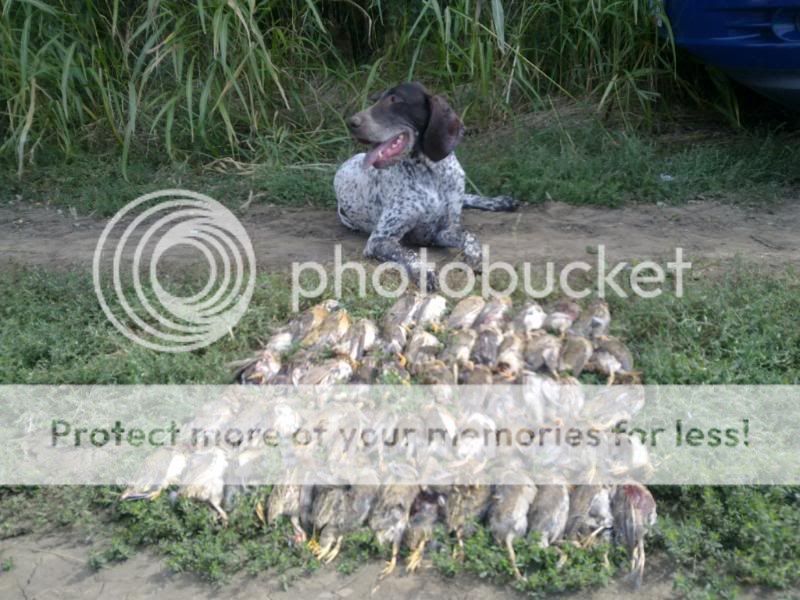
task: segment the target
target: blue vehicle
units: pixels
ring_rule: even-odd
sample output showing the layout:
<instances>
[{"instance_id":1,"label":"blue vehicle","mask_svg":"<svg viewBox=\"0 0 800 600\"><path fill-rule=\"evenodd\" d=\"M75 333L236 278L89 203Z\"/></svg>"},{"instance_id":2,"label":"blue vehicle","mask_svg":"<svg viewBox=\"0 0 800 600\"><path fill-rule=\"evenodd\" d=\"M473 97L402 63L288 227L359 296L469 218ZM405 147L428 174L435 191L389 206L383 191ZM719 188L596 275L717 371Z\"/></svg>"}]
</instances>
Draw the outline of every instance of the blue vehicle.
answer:
<instances>
[{"instance_id":1,"label":"blue vehicle","mask_svg":"<svg viewBox=\"0 0 800 600\"><path fill-rule=\"evenodd\" d=\"M800 109L800 0L663 0L663 6L671 24L676 44L703 62L718 68L734 79L760 93L795 109Z\"/></svg>"}]
</instances>

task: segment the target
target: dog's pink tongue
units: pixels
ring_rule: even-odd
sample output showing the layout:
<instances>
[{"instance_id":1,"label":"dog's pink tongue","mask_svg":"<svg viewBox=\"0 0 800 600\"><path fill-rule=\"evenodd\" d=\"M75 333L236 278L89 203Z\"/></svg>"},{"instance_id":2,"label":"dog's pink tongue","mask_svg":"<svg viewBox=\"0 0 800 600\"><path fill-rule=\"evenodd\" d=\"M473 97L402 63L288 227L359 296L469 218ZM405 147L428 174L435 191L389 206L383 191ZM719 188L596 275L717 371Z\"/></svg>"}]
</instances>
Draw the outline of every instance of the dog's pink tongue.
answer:
<instances>
[{"instance_id":1,"label":"dog's pink tongue","mask_svg":"<svg viewBox=\"0 0 800 600\"><path fill-rule=\"evenodd\" d=\"M386 161L399 155L403 152L406 146L406 138L405 134L399 134L393 138L379 145L366 154L364 161L364 169L374 165L381 166L376 163Z\"/></svg>"},{"instance_id":2,"label":"dog's pink tongue","mask_svg":"<svg viewBox=\"0 0 800 600\"><path fill-rule=\"evenodd\" d=\"M364 159L363 165L365 169L371 167L378 161L384 158L389 154L389 150L395 138L393 138L375 147L367 153Z\"/></svg>"}]
</instances>

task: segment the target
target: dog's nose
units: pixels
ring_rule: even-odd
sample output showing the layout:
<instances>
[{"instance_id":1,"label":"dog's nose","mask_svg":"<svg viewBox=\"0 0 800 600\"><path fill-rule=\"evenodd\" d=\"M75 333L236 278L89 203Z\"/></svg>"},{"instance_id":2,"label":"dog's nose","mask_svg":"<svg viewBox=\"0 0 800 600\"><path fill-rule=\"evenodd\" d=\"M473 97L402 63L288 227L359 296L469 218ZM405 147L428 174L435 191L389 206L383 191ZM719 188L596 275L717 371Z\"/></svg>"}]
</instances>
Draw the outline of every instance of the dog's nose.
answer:
<instances>
[{"instance_id":1,"label":"dog's nose","mask_svg":"<svg viewBox=\"0 0 800 600\"><path fill-rule=\"evenodd\" d=\"M354 115L347 120L347 124L350 129L355 129L359 127L362 123L362 117L358 115Z\"/></svg>"}]
</instances>

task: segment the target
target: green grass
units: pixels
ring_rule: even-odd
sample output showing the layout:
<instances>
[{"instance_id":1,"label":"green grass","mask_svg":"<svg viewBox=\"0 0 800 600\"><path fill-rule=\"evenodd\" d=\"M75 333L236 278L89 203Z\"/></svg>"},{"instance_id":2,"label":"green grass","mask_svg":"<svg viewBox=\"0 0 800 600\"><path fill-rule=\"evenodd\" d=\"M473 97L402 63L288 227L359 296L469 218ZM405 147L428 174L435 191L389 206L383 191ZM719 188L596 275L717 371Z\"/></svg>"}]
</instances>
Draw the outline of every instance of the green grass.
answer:
<instances>
[{"instance_id":1,"label":"green grass","mask_svg":"<svg viewBox=\"0 0 800 600\"><path fill-rule=\"evenodd\" d=\"M471 182L484 194L510 194L526 203L537 204L550 200L615 207L634 202L660 202L678 204L699 198L712 198L724 202L762 203L788 198L800 187L800 180L794 167L800 160L800 148L795 135L776 132L733 133L711 128L706 136L684 135L626 132L601 125L584 107L581 118L540 126L520 125L481 132L466 139L457 152ZM253 204L268 203L290 206L334 206L335 200L331 183L337 162L304 165L241 164L244 174L231 164L215 163L210 167L185 162L171 165L139 159L130 161L127 180L122 179L115 163L84 155L27 172L20 181L11 170L0 170L0 202L20 200L73 209L83 214L110 216L128 202L145 193L168 188L187 188L210 195L235 210L254 194ZM341 160L358 149L352 142L341 143L335 161ZM533 113L538 118L558 119L556 111Z\"/></svg>"},{"instance_id":2,"label":"green grass","mask_svg":"<svg viewBox=\"0 0 800 600\"><path fill-rule=\"evenodd\" d=\"M21 270L0 273L0 383L220 383L230 380L226 363L244 356L261 344L272 329L288 317L289 300L286 276L261 277L251 307L231 338L224 338L207 349L179 356L161 355L140 348L114 331L95 301L90 279L82 274ZM667 293L655 299L613 301L614 331L629 342L648 383L800 383L800 336L795 321L800 311L800 279L795 272L764 274L737 265L727 275L687 282L687 295L681 300ZM236 573L269 571L289 582L318 567L305 550L288 546L286 527L264 529L253 516L254 496L245 496L232 512L231 525L222 529L206 507L180 499L173 503L166 495L153 503L117 503L114 488L8 488L0 490L0 538L68 526L93 533L99 543L89 562L96 569L124 560L139 548L151 548L164 555L172 570L193 572L211 581L225 581ZM654 490L659 504L660 523L649 545L651 560L673 568L675 590L697 598L733 597L742 585L785 589L800 585L800 548L796 534L800 521L800 492L795 488L734 488L659 487ZM453 541L439 531L429 558L444 577L464 572L518 588L531 596L600 585L625 568L624 552L612 551L612 569L602 567L602 550L570 553L570 563L559 572L555 553L540 551L532 539L516 544L520 565L531 578L514 585L504 554L482 529L468 541L466 562L457 564L449 557ZM369 558L385 557L387 550L376 548L367 531L350 538L335 568L348 573ZM377 316L388 302L371 298L347 300L346 305L356 315Z\"/></svg>"},{"instance_id":3,"label":"green grass","mask_svg":"<svg viewBox=\"0 0 800 600\"><path fill-rule=\"evenodd\" d=\"M89 149L114 152L124 176L133 155L160 156L176 160L191 156L231 156L274 163L278 154L289 162L308 162L326 155L330 141L343 137L342 113L364 99L369 91L403 79L420 78L437 90L449 92L464 111L487 117L505 114L519 106L538 106L549 92L592 97L600 110L615 107L647 114L662 90L675 84L670 40L657 35L651 4L646 0L607 0L585 3L563 0L522 1L356 0L345 2L210 0L190 4L176 0L60 0L53 2L1 0L0 33L0 94L5 100L0 116L0 129L8 132L0 144L0 155L13 162L17 172Z\"/></svg>"}]
</instances>

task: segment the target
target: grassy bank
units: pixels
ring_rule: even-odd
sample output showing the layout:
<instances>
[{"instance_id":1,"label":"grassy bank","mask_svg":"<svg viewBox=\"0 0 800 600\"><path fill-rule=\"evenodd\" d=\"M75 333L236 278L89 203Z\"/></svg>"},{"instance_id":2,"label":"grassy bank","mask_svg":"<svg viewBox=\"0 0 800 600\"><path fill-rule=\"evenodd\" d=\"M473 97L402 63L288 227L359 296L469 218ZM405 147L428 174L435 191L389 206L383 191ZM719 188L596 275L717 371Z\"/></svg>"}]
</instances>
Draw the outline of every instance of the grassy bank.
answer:
<instances>
[{"instance_id":1,"label":"grassy bank","mask_svg":"<svg viewBox=\"0 0 800 600\"><path fill-rule=\"evenodd\" d=\"M532 205L550 200L615 207L634 202L662 202L676 205L701 198L733 203L762 203L796 197L800 182L795 165L800 162L800 148L796 134L760 130L734 133L713 125L669 127L661 134L629 131L601 124L588 106L571 104L524 116L516 124L478 129L459 146L458 155L471 182L467 186L486 194L509 194ZM175 187L195 190L210 195L235 210L253 196L252 203L269 203L291 206L334 206L332 179L338 161L360 149L351 142L343 143L334 161L302 165L274 165L210 160L201 166L188 163L164 164L158 160L135 159L128 166L128 181L121 178L117 163L88 155L76 156L69 161L39 166L19 179L12 170L0 171L0 202L21 201L75 209L78 213L108 216L143 193Z\"/></svg>"},{"instance_id":2,"label":"grassy bank","mask_svg":"<svg viewBox=\"0 0 800 600\"><path fill-rule=\"evenodd\" d=\"M8 100L0 114L0 128L8 132L0 146L0 155L12 160L20 173L35 165L90 149L118 154L123 174L133 154L178 160L188 157L226 156L272 163L312 162L327 156L344 137L341 114L362 102L369 91L403 79L422 79L434 89L448 93L471 120L496 119L517 108L530 109L541 105L548 94L591 96L601 110L616 108L632 114L648 114L663 87L674 86L669 38L658 36L651 3L645 0L582 3L569 0L411 1L356 0L347 2L284 0L269 3L221 0L188 3L175 0L61 0L54 2L3 0L0 27L0 95Z\"/></svg>"},{"instance_id":3,"label":"grassy bank","mask_svg":"<svg viewBox=\"0 0 800 600\"><path fill-rule=\"evenodd\" d=\"M289 312L288 283L283 276L261 277L251 308L233 333L208 348L190 354L162 355L147 351L117 334L95 301L89 276L18 269L0 274L0 311L4 324L0 336L0 382L11 383L221 383L229 381L228 362L248 355ZM741 266L715 280L693 281L683 300L671 296L612 303L613 330L629 342L648 383L800 383L800 336L793 320L800 310L800 279L793 271L764 277ZM163 498L152 504L117 504L117 491L107 488L31 488L0 490L0 537L69 526L98 540L91 564L96 568L124 559L142 547L162 552L173 570L195 572L210 580L223 581L237 572L271 571L290 580L319 567L305 550L288 547L284 529L264 529L253 516L253 495L234 508L230 527L221 529L205 506ZM795 533L800 525L800 495L796 488L661 488L654 489L659 503L660 524L650 544L652 558L673 570L676 589L695 597L731 596L741 586L791 587L800 583L800 550ZM532 595L598 585L626 567L623 554L612 553L612 568L602 566L602 550L570 553L570 562L561 570L556 569L557 555L539 550L532 541L520 541L517 552L522 570L532 576L525 583L513 584L503 552L482 532L470 539L464 564L450 560L451 540L439 531L429 557L444 577L466 572L518 587ZM358 534L347 543L336 568L347 573L369 557L384 556L367 534ZM354 314L372 316L382 311L385 300L347 298L346 305Z\"/></svg>"}]
</instances>

